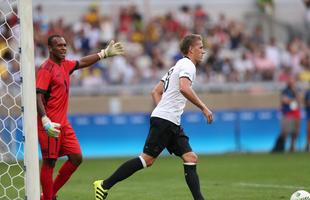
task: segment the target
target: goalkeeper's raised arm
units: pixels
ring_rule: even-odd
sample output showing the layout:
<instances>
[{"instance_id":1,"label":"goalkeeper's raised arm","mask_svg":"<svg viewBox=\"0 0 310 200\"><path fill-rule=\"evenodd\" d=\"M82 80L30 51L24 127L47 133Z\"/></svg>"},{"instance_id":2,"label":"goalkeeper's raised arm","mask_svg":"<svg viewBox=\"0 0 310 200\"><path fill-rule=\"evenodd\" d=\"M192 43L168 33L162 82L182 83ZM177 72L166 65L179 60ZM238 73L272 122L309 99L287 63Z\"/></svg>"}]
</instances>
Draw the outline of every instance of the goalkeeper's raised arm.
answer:
<instances>
[{"instance_id":1,"label":"goalkeeper's raised arm","mask_svg":"<svg viewBox=\"0 0 310 200\"><path fill-rule=\"evenodd\" d=\"M99 60L101 59L105 59L106 58L124 54L124 50L123 45L119 42L115 43L115 41L113 40L111 40L107 47L99 52L98 53L89 55L81 58L79 62L79 64L76 69L87 67L93 64Z\"/></svg>"}]
</instances>

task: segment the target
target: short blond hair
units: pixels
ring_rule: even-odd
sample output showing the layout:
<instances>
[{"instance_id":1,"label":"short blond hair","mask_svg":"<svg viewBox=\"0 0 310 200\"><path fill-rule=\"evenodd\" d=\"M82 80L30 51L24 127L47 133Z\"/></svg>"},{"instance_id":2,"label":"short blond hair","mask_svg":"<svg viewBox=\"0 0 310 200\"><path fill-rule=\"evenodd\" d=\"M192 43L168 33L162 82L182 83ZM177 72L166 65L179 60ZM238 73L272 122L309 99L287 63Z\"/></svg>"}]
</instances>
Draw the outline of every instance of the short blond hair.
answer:
<instances>
[{"instance_id":1,"label":"short blond hair","mask_svg":"<svg viewBox=\"0 0 310 200\"><path fill-rule=\"evenodd\" d=\"M189 51L190 46L191 46L198 40L202 40L202 39L201 35L195 34L189 34L184 37L180 43L180 50L183 55L187 55Z\"/></svg>"}]
</instances>

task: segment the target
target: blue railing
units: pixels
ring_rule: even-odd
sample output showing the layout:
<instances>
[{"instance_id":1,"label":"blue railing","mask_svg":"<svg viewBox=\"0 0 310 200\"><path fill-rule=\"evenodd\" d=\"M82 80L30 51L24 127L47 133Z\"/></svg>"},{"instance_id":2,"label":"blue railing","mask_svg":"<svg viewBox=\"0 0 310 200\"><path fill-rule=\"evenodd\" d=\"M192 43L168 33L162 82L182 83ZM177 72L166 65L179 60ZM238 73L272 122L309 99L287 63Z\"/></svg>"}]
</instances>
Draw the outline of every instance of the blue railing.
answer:
<instances>
[{"instance_id":1,"label":"blue railing","mask_svg":"<svg viewBox=\"0 0 310 200\"><path fill-rule=\"evenodd\" d=\"M279 132L280 128L280 113L275 109L260 109L258 110L221 110L215 112L215 120L213 124L207 124L203 116L200 112L185 112L182 119L183 128L190 138L190 142L195 152L202 154L209 153L242 152L266 152L270 151ZM105 114L83 114L70 116L70 120L75 130L80 142L84 156L89 157L114 156L122 156L135 155L140 153L143 147L145 139L148 133L149 123L149 113L126 113L117 115ZM301 129L297 144L297 148L301 151L305 144L305 119L303 119L301 125Z\"/></svg>"},{"instance_id":2,"label":"blue railing","mask_svg":"<svg viewBox=\"0 0 310 200\"><path fill-rule=\"evenodd\" d=\"M279 133L281 116L278 110L274 109L256 109L254 110L219 110L214 113L215 120L213 124L207 124L201 112L185 112L182 119L183 127L186 133L190 138L190 142L194 151L200 154L236 152L269 152L272 148L275 140ZM117 115L109 114L89 114L71 115L69 118L80 142L84 157L98 157L127 156L136 155L141 152L149 129L149 113L126 113ZM23 157L22 142L23 139L21 119L7 119L1 119L0 150ZM304 149L306 137L306 121L304 118L304 112L302 120L300 132L297 142L297 147L299 151Z\"/></svg>"}]
</instances>

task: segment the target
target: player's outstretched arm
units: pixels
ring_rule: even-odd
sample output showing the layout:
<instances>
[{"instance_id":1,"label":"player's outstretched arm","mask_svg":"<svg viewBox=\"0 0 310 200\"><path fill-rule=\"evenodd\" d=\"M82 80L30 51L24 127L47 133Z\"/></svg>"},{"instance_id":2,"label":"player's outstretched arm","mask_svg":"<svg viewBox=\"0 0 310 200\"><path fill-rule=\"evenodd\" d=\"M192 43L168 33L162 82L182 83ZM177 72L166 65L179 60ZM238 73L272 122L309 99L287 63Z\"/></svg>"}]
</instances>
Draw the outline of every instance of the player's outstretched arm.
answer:
<instances>
[{"instance_id":1,"label":"player's outstretched arm","mask_svg":"<svg viewBox=\"0 0 310 200\"><path fill-rule=\"evenodd\" d=\"M200 109L201 109L205 116L206 116L208 123L212 123L213 121L213 115L211 111L208 108L200 99L193 89L191 87L191 82L188 78L184 77L181 77L179 83L180 87L180 91L185 98L186 98L192 103Z\"/></svg>"},{"instance_id":2,"label":"player's outstretched arm","mask_svg":"<svg viewBox=\"0 0 310 200\"><path fill-rule=\"evenodd\" d=\"M101 50L98 54L98 57L99 55L100 59L104 59L105 58L119 55L123 55L124 53L124 49L121 43L119 42L115 43L112 39L106 48Z\"/></svg>"},{"instance_id":3,"label":"player's outstretched arm","mask_svg":"<svg viewBox=\"0 0 310 200\"><path fill-rule=\"evenodd\" d=\"M124 54L124 50L123 45L119 42L115 43L112 39L105 49L103 49L98 53L89 55L81 58L79 62L79 66L76 68L78 69L87 67L95 63L101 59L103 59L114 56L122 55Z\"/></svg>"}]
</instances>

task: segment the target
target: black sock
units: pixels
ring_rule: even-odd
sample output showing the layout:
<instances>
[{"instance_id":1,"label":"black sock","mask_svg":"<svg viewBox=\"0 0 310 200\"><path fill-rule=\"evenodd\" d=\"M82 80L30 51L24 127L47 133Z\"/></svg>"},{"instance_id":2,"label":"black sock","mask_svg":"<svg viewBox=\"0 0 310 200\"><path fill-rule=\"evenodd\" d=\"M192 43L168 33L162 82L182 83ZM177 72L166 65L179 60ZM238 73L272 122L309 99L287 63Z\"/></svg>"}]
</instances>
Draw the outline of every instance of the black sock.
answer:
<instances>
[{"instance_id":1,"label":"black sock","mask_svg":"<svg viewBox=\"0 0 310 200\"><path fill-rule=\"evenodd\" d=\"M196 165L188 165L184 164L184 168L185 178L188 186L191 192L193 197L194 197L194 200L204 200L204 199L201 193L200 188L199 178L196 171Z\"/></svg>"},{"instance_id":2,"label":"black sock","mask_svg":"<svg viewBox=\"0 0 310 200\"><path fill-rule=\"evenodd\" d=\"M127 178L137 171L143 168L143 165L139 157L129 160L121 165L109 178L103 181L102 186L105 189L109 189L113 186L118 182L123 180Z\"/></svg>"}]
</instances>

